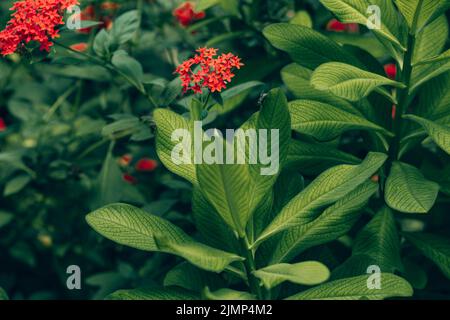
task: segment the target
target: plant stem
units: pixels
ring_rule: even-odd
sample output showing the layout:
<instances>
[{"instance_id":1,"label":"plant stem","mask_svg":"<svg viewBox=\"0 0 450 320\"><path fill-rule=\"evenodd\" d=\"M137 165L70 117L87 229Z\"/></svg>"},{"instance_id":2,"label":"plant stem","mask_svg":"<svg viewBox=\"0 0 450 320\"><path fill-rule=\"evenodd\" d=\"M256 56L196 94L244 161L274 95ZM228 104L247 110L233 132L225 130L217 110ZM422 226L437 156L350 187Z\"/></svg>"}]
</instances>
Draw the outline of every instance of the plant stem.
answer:
<instances>
[{"instance_id":1,"label":"plant stem","mask_svg":"<svg viewBox=\"0 0 450 320\"><path fill-rule=\"evenodd\" d=\"M402 117L407 110L409 101L409 92L411 83L412 67L412 61L414 52L415 42L415 36L409 33L408 38L407 51L406 51L403 65L403 69L401 75L401 81L405 84L405 88L400 90L397 109L396 116L393 123L393 128L395 135L389 151L389 155L390 159L389 167L391 166L392 162L398 160L400 148L400 142L402 137L403 129L403 119Z\"/></svg>"},{"instance_id":2,"label":"plant stem","mask_svg":"<svg viewBox=\"0 0 450 320\"><path fill-rule=\"evenodd\" d=\"M239 238L241 249L245 259L244 264L247 275L249 286L252 293L256 295L259 299L263 299L262 290L259 284L259 280L253 275L253 272L256 271L256 266L252 250L250 248L247 237L245 235L244 238Z\"/></svg>"}]
</instances>

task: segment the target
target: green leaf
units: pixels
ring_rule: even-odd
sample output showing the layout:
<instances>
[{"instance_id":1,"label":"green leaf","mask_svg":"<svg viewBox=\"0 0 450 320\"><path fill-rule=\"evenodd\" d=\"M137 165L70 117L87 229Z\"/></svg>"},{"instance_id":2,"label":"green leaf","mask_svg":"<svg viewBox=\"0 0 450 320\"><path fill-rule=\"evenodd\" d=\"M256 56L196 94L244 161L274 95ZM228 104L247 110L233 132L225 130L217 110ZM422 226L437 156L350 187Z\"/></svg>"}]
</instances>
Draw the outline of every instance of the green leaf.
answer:
<instances>
[{"instance_id":1,"label":"green leaf","mask_svg":"<svg viewBox=\"0 0 450 320\"><path fill-rule=\"evenodd\" d=\"M231 262L243 260L239 256L206 246L193 240L184 231L167 221L159 217L150 214L142 210L132 206L123 204L113 204L97 210L87 215L86 219L89 225L105 237L120 244L147 251L155 251L164 252L177 255L187 260L191 263L205 270L216 272L222 272Z\"/></svg>"},{"instance_id":2,"label":"green leaf","mask_svg":"<svg viewBox=\"0 0 450 320\"><path fill-rule=\"evenodd\" d=\"M314 261L307 261L294 264L286 264L286 263L271 265L253 272L255 277L259 278L265 287L269 290L286 281L302 285L316 285L327 281L330 275L329 269L322 263Z\"/></svg>"},{"instance_id":3,"label":"green leaf","mask_svg":"<svg viewBox=\"0 0 450 320\"><path fill-rule=\"evenodd\" d=\"M24 188L30 183L32 179L31 178L28 174L21 174L8 181L5 186L3 193L3 196L6 197L10 196L19 192Z\"/></svg>"},{"instance_id":4,"label":"green leaf","mask_svg":"<svg viewBox=\"0 0 450 320\"><path fill-rule=\"evenodd\" d=\"M164 279L164 287L171 287L175 286L196 292L200 292L206 287L210 287L217 288L225 286L224 282L219 275L202 270L188 263L184 262L171 269L167 274Z\"/></svg>"},{"instance_id":5,"label":"green leaf","mask_svg":"<svg viewBox=\"0 0 450 320\"><path fill-rule=\"evenodd\" d=\"M405 18L407 22L412 34L416 34L418 30L419 31L428 23L442 14L450 7L450 3L446 0L394 0L400 11Z\"/></svg>"},{"instance_id":6,"label":"green leaf","mask_svg":"<svg viewBox=\"0 0 450 320\"><path fill-rule=\"evenodd\" d=\"M254 88L259 87L263 85L263 83L258 81L249 81L251 82L246 82L233 87L223 92L221 95L223 101L223 105L217 104L211 107L210 112L216 112L219 114L225 114L233 110L243 103L250 93Z\"/></svg>"},{"instance_id":7,"label":"green leaf","mask_svg":"<svg viewBox=\"0 0 450 320\"><path fill-rule=\"evenodd\" d=\"M420 65L430 59L435 57L440 54L445 47L449 32L448 22L445 16L441 16L426 27L416 36L412 65L416 66ZM417 74L417 70L414 70L413 75ZM424 67L419 69L425 69Z\"/></svg>"},{"instance_id":8,"label":"green leaf","mask_svg":"<svg viewBox=\"0 0 450 320\"><path fill-rule=\"evenodd\" d=\"M274 47L288 53L293 60L297 63L308 68L313 69L324 63L332 61L337 61L351 64L358 63L354 57L346 51L339 45L325 36L310 28L298 25L285 23L279 23L270 25L263 30L264 35Z\"/></svg>"},{"instance_id":9,"label":"green leaf","mask_svg":"<svg viewBox=\"0 0 450 320\"><path fill-rule=\"evenodd\" d=\"M287 229L302 225L313 220L317 210L325 206L333 203L344 197L372 176L383 164L387 158L386 154L378 153L369 153L365 160L359 165L342 165L334 167L324 172L307 187L286 205L280 213L264 231L256 241L257 244Z\"/></svg>"},{"instance_id":10,"label":"green leaf","mask_svg":"<svg viewBox=\"0 0 450 320\"><path fill-rule=\"evenodd\" d=\"M123 182L122 179L122 173L118 164L112 152L114 147L114 142L110 142L110 146L97 180L97 185L99 189L98 193L96 196L95 207L99 207L105 205L118 201L120 201L123 194L123 189L120 187Z\"/></svg>"},{"instance_id":11,"label":"green leaf","mask_svg":"<svg viewBox=\"0 0 450 320\"><path fill-rule=\"evenodd\" d=\"M357 235L352 250L352 256L337 268L333 272L333 278L344 278L366 274L369 266L374 265L378 266L382 272L394 273L396 271L403 271L403 265L400 256L400 238L397 229L396 222L391 210L386 206L381 209L363 229Z\"/></svg>"},{"instance_id":12,"label":"green leaf","mask_svg":"<svg viewBox=\"0 0 450 320\"><path fill-rule=\"evenodd\" d=\"M279 239L274 239L273 253L271 259L271 263L287 262L299 254L312 247L327 243L331 241L335 240L344 235L349 231L358 219L361 211L366 205L369 200L378 190L378 184L371 181L367 181L331 206L329 207L315 219L306 217L305 223L283 233Z\"/></svg>"},{"instance_id":13,"label":"green leaf","mask_svg":"<svg viewBox=\"0 0 450 320\"><path fill-rule=\"evenodd\" d=\"M283 81L290 91L294 94L296 98L307 100L311 100L329 104L343 110L357 115L361 115L360 111L346 100L338 97L328 92L315 89L310 82L312 71L295 63L285 66L281 71L281 76Z\"/></svg>"},{"instance_id":14,"label":"green leaf","mask_svg":"<svg viewBox=\"0 0 450 320\"><path fill-rule=\"evenodd\" d=\"M325 144L317 143L304 142L296 140L291 140L289 147L289 151L286 166L290 167L294 167L299 170L302 174L311 175L317 175L334 166L342 164L358 164L362 161L355 156L333 148Z\"/></svg>"},{"instance_id":15,"label":"green leaf","mask_svg":"<svg viewBox=\"0 0 450 320\"><path fill-rule=\"evenodd\" d=\"M204 292L203 293L206 299L211 300L256 300L255 296L248 292L239 291L231 289L225 288L212 292L208 289L210 288L205 288Z\"/></svg>"},{"instance_id":16,"label":"green leaf","mask_svg":"<svg viewBox=\"0 0 450 320\"><path fill-rule=\"evenodd\" d=\"M0 300L9 300L8 296L4 290L4 288L3 290L0 286Z\"/></svg>"},{"instance_id":17,"label":"green leaf","mask_svg":"<svg viewBox=\"0 0 450 320\"><path fill-rule=\"evenodd\" d=\"M365 130L381 132L389 136L393 136L390 132L383 128L365 119L364 117L350 113L332 105L320 102L307 100L297 100L289 103L289 110L291 114L292 122L292 129L300 133L308 134L321 141L328 141L336 138L344 132L352 130Z\"/></svg>"},{"instance_id":18,"label":"green leaf","mask_svg":"<svg viewBox=\"0 0 450 320\"><path fill-rule=\"evenodd\" d=\"M94 45L93 43L94 52L99 56L103 58L107 58L110 54L110 48L112 40L109 33L105 30L107 29L103 29L95 36Z\"/></svg>"},{"instance_id":19,"label":"green leaf","mask_svg":"<svg viewBox=\"0 0 450 320\"><path fill-rule=\"evenodd\" d=\"M112 28L110 32L112 38L114 42L120 45L125 43L131 40L134 36L140 26L139 23L140 23L139 14L137 10L133 10L125 13L120 16L115 20Z\"/></svg>"},{"instance_id":20,"label":"green leaf","mask_svg":"<svg viewBox=\"0 0 450 320\"><path fill-rule=\"evenodd\" d=\"M13 214L0 210L0 228L4 227L5 226L11 222L13 220L14 216Z\"/></svg>"},{"instance_id":21,"label":"green leaf","mask_svg":"<svg viewBox=\"0 0 450 320\"><path fill-rule=\"evenodd\" d=\"M448 62L450 59L450 49L444 52L439 55L435 56L431 58L425 59L421 61L418 62L417 65L421 65L428 64L436 62Z\"/></svg>"},{"instance_id":22,"label":"green leaf","mask_svg":"<svg viewBox=\"0 0 450 320\"><path fill-rule=\"evenodd\" d=\"M434 142L443 150L448 154L450 154L450 127L438 124L438 123L413 115L409 114L402 117L404 118L413 121L421 125L425 130Z\"/></svg>"},{"instance_id":23,"label":"green leaf","mask_svg":"<svg viewBox=\"0 0 450 320\"><path fill-rule=\"evenodd\" d=\"M366 298L370 300L380 300L393 297L409 297L413 295L413 290L410 284L402 278L392 274L386 273L380 274L381 280L381 289L368 289L368 280L370 275L366 275L343 279L330 282L307 290L286 299L289 300L358 300Z\"/></svg>"},{"instance_id":24,"label":"green leaf","mask_svg":"<svg viewBox=\"0 0 450 320\"><path fill-rule=\"evenodd\" d=\"M208 9L220 3L221 0L198 0L196 4L195 9L197 11L203 11Z\"/></svg>"},{"instance_id":25,"label":"green leaf","mask_svg":"<svg viewBox=\"0 0 450 320\"><path fill-rule=\"evenodd\" d=\"M120 72L121 74L138 88L142 91L145 91L143 84L143 77L144 73L140 62L128 55L127 51L121 50L117 50L119 51L114 52L111 62Z\"/></svg>"},{"instance_id":26,"label":"green leaf","mask_svg":"<svg viewBox=\"0 0 450 320\"><path fill-rule=\"evenodd\" d=\"M448 279L450 279L450 239L431 234L419 233L405 233L404 235L408 241L412 243L421 253L434 262Z\"/></svg>"},{"instance_id":27,"label":"green leaf","mask_svg":"<svg viewBox=\"0 0 450 320\"><path fill-rule=\"evenodd\" d=\"M311 17L307 11L305 11L301 10L303 11L298 11L295 15L289 22L292 24L300 25L303 26L311 28L313 27L313 22Z\"/></svg>"},{"instance_id":28,"label":"green leaf","mask_svg":"<svg viewBox=\"0 0 450 320\"><path fill-rule=\"evenodd\" d=\"M196 300L200 299L195 294L185 290L177 288L140 288L142 289L123 290L119 290L113 293L106 297L107 300Z\"/></svg>"},{"instance_id":29,"label":"green leaf","mask_svg":"<svg viewBox=\"0 0 450 320\"><path fill-rule=\"evenodd\" d=\"M380 3L375 3L365 0L319 0L326 8L334 13L341 22L346 23L355 23L367 26L369 15L367 11L370 5L377 4L383 5ZM404 48L394 34L395 30L389 30L388 26L384 22L382 16L381 20L381 24L379 29L376 28L372 30L375 34L387 40L401 50L406 50ZM387 12L387 7L384 7L385 11L380 11L386 15L392 13Z\"/></svg>"},{"instance_id":30,"label":"green leaf","mask_svg":"<svg viewBox=\"0 0 450 320\"><path fill-rule=\"evenodd\" d=\"M191 144L191 141L177 140L176 141L172 140L172 136L176 130L185 129L192 133L192 127L186 119L179 115L169 110L163 109L156 109L153 114L153 118L156 124L157 129L156 140L156 149L158 156L167 169L179 176L183 177L195 185L197 184L196 169L193 160L193 152ZM172 152L177 145L181 143L183 143L185 151L190 154L186 155L190 161L187 163L175 164L172 160Z\"/></svg>"},{"instance_id":31,"label":"green leaf","mask_svg":"<svg viewBox=\"0 0 450 320\"><path fill-rule=\"evenodd\" d=\"M433 206L437 198L439 191L439 186L437 183L427 180L423 175L416 167L400 162L395 162L392 164L392 168L386 182L385 199L387 204L392 208L398 211L406 213L428 213Z\"/></svg>"},{"instance_id":32,"label":"green leaf","mask_svg":"<svg viewBox=\"0 0 450 320\"><path fill-rule=\"evenodd\" d=\"M317 90L324 90L334 94L342 98L352 101L358 101L368 96L371 92L376 91L386 96L390 96L389 92L381 86L387 85L399 88L405 88L404 84L394 81L380 75L365 71L347 64L336 62L332 62L330 63L326 63L317 68L314 72L311 79L311 83Z\"/></svg>"}]
</instances>

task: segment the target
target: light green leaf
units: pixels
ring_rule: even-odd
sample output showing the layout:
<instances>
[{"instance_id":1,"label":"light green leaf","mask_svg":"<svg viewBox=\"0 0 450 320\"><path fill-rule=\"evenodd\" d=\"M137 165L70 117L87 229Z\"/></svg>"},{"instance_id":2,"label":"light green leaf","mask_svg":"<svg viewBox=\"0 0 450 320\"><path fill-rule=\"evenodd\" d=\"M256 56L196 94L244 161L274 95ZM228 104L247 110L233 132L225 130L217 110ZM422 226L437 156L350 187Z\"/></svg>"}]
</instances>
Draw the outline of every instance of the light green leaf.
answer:
<instances>
[{"instance_id":1,"label":"light green leaf","mask_svg":"<svg viewBox=\"0 0 450 320\"><path fill-rule=\"evenodd\" d=\"M288 53L293 60L299 64L308 68L313 69L324 63L332 61L338 61L351 64L358 63L356 59L339 45L325 36L310 28L298 25L285 23L279 23L270 25L263 30L264 35L274 47Z\"/></svg>"},{"instance_id":2,"label":"light green leaf","mask_svg":"<svg viewBox=\"0 0 450 320\"><path fill-rule=\"evenodd\" d=\"M296 100L289 103L289 110L291 114L292 122L292 129L300 133L308 134L321 141L328 141L336 138L344 132L352 130L365 130L381 132L389 136L393 136L390 132L383 128L365 119L364 117L350 113L332 105L310 100Z\"/></svg>"},{"instance_id":3,"label":"light green leaf","mask_svg":"<svg viewBox=\"0 0 450 320\"><path fill-rule=\"evenodd\" d=\"M361 115L360 111L351 104L351 103L328 92L315 89L310 82L312 71L298 64L294 63L284 67L281 71L281 76L283 81L290 91L294 94L296 98L307 100L312 100L332 105L344 111L358 115Z\"/></svg>"},{"instance_id":4,"label":"light green leaf","mask_svg":"<svg viewBox=\"0 0 450 320\"><path fill-rule=\"evenodd\" d=\"M195 8L196 11L203 11L208 9L220 3L221 0L197 0L197 2Z\"/></svg>"},{"instance_id":5,"label":"light green leaf","mask_svg":"<svg viewBox=\"0 0 450 320\"><path fill-rule=\"evenodd\" d=\"M173 141L172 138L173 133L177 130L184 129L192 133L192 127L186 119L179 115L169 110L163 109L156 109L153 114L153 117L157 127L156 144L156 150L160 159L167 169L180 176L186 179L195 185L197 184L196 171L195 165L193 163L193 158L192 147L190 139ZM180 145L181 142L185 146L184 150L189 153L188 158L190 163L175 164L172 160L172 152L177 145Z\"/></svg>"},{"instance_id":6,"label":"light green leaf","mask_svg":"<svg viewBox=\"0 0 450 320\"><path fill-rule=\"evenodd\" d=\"M412 34L416 34L416 32L421 30L426 24L430 22L435 18L444 13L450 6L450 2L447 0L395 0L395 2L399 8L401 13L405 18L407 22Z\"/></svg>"},{"instance_id":7,"label":"light green leaf","mask_svg":"<svg viewBox=\"0 0 450 320\"><path fill-rule=\"evenodd\" d=\"M433 206L437 198L439 190L439 186L437 183L427 180L423 175L416 167L400 162L395 162L392 164L392 168L386 182L385 199L387 204L392 208L398 211L406 213L428 213Z\"/></svg>"},{"instance_id":8,"label":"light green leaf","mask_svg":"<svg viewBox=\"0 0 450 320\"><path fill-rule=\"evenodd\" d=\"M346 23L356 23L367 27L370 14L368 11L369 6L377 3L365 0L319 0L326 8L334 13L341 22ZM395 30L390 30L381 17L381 23L380 28L374 28L372 31L379 36L387 40L400 49L405 50L404 48L394 34ZM386 7L384 7L382 13L389 14L389 12L386 13Z\"/></svg>"},{"instance_id":9,"label":"light green leaf","mask_svg":"<svg viewBox=\"0 0 450 320\"><path fill-rule=\"evenodd\" d=\"M5 186L3 193L3 196L6 197L10 196L19 192L24 188L30 183L32 179L31 178L28 174L21 174L8 181Z\"/></svg>"},{"instance_id":10,"label":"light green leaf","mask_svg":"<svg viewBox=\"0 0 450 320\"><path fill-rule=\"evenodd\" d=\"M404 118L413 121L421 125L437 145L448 154L450 154L450 127L436 123L431 121L414 115L409 114L402 117Z\"/></svg>"},{"instance_id":11,"label":"light green leaf","mask_svg":"<svg viewBox=\"0 0 450 320\"><path fill-rule=\"evenodd\" d=\"M256 244L260 243L265 240L287 229L302 225L313 220L317 210L327 205L329 205L344 197L372 176L383 164L387 158L386 154L378 153L369 153L365 160L359 165L342 165L334 167L324 172L317 178L306 188L287 204L279 214L257 239Z\"/></svg>"},{"instance_id":12,"label":"light green leaf","mask_svg":"<svg viewBox=\"0 0 450 320\"><path fill-rule=\"evenodd\" d=\"M393 297L409 297L413 295L413 290L410 284L402 278L392 274L386 273L381 273L381 289L369 289L368 282L370 275L366 275L343 279L330 282L307 290L286 299L289 300L358 300L366 298L370 300L380 300Z\"/></svg>"},{"instance_id":13,"label":"light green leaf","mask_svg":"<svg viewBox=\"0 0 450 320\"><path fill-rule=\"evenodd\" d=\"M412 65L420 65L430 59L435 57L441 53L445 46L447 39L448 39L449 29L447 20L445 16L441 16L426 27L416 36Z\"/></svg>"},{"instance_id":14,"label":"light green leaf","mask_svg":"<svg viewBox=\"0 0 450 320\"><path fill-rule=\"evenodd\" d=\"M147 251L155 251L164 252L181 256L193 264L205 270L217 272L222 272L231 262L243 260L239 256L216 249L196 242L191 238L182 230L171 223L161 218L129 205L121 204L114 204L102 208L95 211L86 216L87 223L98 232L107 238L120 244Z\"/></svg>"},{"instance_id":15,"label":"light green leaf","mask_svg":"<svg viewBox=\"0 0 450 320\"><path fill-rule=\"evenodd\" d=\"M196 300L200 299L195 294L185 290L177 288L140 288L142 289L124 290L120 290L113 293L106 297L107 300Z\"/></svg>"},{"instance_id":16,"label":"light green leaf","mask_svg":"<svg viewBox=\"0 0 450 320\"><path fill-rule=\"evenodd\" d=\"M270 290L271 289L286 281L302 285L316 285L327 281L330 275L329 269L322 263L314 261L307 261L294 264L287 264L285 263L272 265L258 270L253 273L255 277L259 278L265 287Z\"/></svg>"},{"instance_id":17,"label":"light green leaf","mask_svg":"<svg viewBox=\"0 0 450 320\"><path fill-rule=\"evenodd\" d=\"M336 239L346 234L358 219L361 211L366 205L369 200L378 190L378 184L369 180L329 207L315 219L306 217L305 223L283 233L279 239L274 239L275 246L272 248L273 253L271 259L271 263L288 262L299 254L312 247L327 243Z\"/></svg>"},{"instance_id":18,"label":"light green leaf","mask_svg":"<svg viewBox=\"0 0 450 320\"><path fill-rule=\"evenodd\" d=\"M313 22L311 17L307 11L305 11L301 10L303 11L298 11L295 15L289 22L292 24L300 25L303 26L311 28L313 27Z\"/></svg>"},{"instance_id":19,"label":"light green leaf","mask_svg":"<svg viewBox=\"0 0 450 320\"><path fill-rule=\"evenodd\" d=\"M120 201L123 194L123 188L120 187L123 182L122 179L122 173L120 169L116 159L113 155L114 142L111 142L108 152L105 159L101 170L96 182L99 190L96 196L95 207L99 207L115 202Z\"/></svg>"},{"instance_id":20,"label":"light green leaf","mask_svg":"<svg viewBox=\"0 0 450 320\"><path fill-rule=\"evenodd\" d=\"M210 288L205 288L204 292L203 293L206 299L211 300L256 300L255 296L248 292L239 291L231 289L225 288L212 292L208 289Z\"/></svg>"},{"instance_id":21,"label":"light green leaf","mask_svg":"<svg viewBox=\"0 0 450 320\"><path fill-rule=\"evenodd\" d=\"M333 148L325 144L317 143L304 142L296 140L291 140L289 147L289 152L286 166L293 167L299 170L302 174L311 175L317 175L326 170L334 166L342 164L358 164L362 161L355 156Z\"/></svg>"},{"instance_id":22,"label":"light green leaf","mask_svg":"<svg viewBox=\"0 0 450 320\"><path fill-rule=\"evenodd\" d=\"M417 233L405 233L404 235L408 241L410 241L421 253L434 262L448 279L450 279L450 239L431 234Z\"/></svg>"},{"instance_id":23,"label":"light green leaf","mask_svg":"<svg viewBox=\"0 0 450 320\"><path fill-rule=\"evenodd\" d=\"M448 62L450 59L450 49L441 54L431 58L425 59L421 61L418 62L417 65L421 65L428 64L436 62Z\"/></svg>"},{"instance_id":24,"label":"light green leaf","mask_svg":"<svg viewBox=\"0 0 450 320\"><path fill-rule=\"evenodd\" d=\"M405 88L404 84L394 81L382 76L345 64L337 62L332 62L330 63L325 63L315 70L311 79L311 83L317 90L324 90L334 94L342 98L352 101L357 101L368 96L371 92L376 91L386 96L391 96L383 86L387 85L399 88Z\"/></svg>"}]
</instances>

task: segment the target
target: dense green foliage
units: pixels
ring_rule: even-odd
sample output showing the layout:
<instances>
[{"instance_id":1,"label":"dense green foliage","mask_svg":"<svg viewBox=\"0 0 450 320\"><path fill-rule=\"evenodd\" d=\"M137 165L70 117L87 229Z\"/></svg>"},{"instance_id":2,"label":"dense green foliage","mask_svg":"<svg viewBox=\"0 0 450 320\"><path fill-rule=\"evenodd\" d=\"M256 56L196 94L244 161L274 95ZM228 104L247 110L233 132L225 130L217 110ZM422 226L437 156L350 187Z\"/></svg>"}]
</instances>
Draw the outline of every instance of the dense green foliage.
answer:
<instances>
[{"instance_id":1,"label":"dense green foliage","mask_svg":"<svg viewBox=\"0 0 450 320\"><path fill-rule=\"evenodd\" d=\"M29 299L77 298L102 299L323 299L450 298L450 69L448 12L449 0L197 0L196 11L206 10L206 17L181 28L171 15L177 1L120 1L120 8L108 13L114 21L111 29L94 28L87 34L64 30L49 55L32 48L0 60L0 113L8 128L0 133L0 183L3 187L0 208L0 298ZM194 121L203 120L204 128L279 129L279 172L274 175L261 175L261 164L175 164L170 156L177 143L170 138L175 129L193 130ZM181 82L172 72L200 46L216 47L239 56L245 64L222 94L182 94ZM82 291L66 289L66 267L79 264L83 277ZM368 7L374 4L381 8L380 28L367 29ZM354 28L359 24L355 32L336 32L326 24L334 17ZM159 159L157 169L141 170L137 162L143 158ZM370 288L371 266L379 267L381 288ZM12 0L0 3L3 22L7 20ZM88 50L80 53L69 46L82 41L88 43ZM101 1L81 1L82 7L93 4L101 19ZM394 76L387 75L383 66L393 62L397 71Z\"/></svg>"}]
</instances>

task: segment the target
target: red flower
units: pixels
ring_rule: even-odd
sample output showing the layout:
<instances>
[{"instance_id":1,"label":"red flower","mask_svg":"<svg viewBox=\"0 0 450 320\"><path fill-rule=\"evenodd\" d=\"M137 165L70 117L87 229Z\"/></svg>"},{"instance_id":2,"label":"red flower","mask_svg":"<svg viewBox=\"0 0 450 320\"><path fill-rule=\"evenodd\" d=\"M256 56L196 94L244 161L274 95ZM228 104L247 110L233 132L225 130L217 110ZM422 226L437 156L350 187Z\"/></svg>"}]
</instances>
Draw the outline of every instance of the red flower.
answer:
<instances>
[{"instance_id":1,"label":"red flower","mask_svg":"<svg viewBox=\"0 0 450 320\"><path fill-rule=\"evenodd\" d=\"M196 13L194 10L194 5L190 2L185 2L173 11L173 14L181 25L185 27L190 25L194 21L203 19L206 16L205 12L200 12Z\"/></svg>"},{"instance_id":2,"label":"red flower","mask_svg":"<svg viewBox=\"0 0 450 320\"><path fill-rule=\"evenodd\" d=\"M379 175L375 175L371 177L371 181L376 182L374 183L378 183L380 179Z\"/></svg>"},{"instance_id":3,"label":"red flower","mask_svg":"<svg viewBox=\"0 0 450 320\"><path fill-rule=\"evenodd\" d=\"M156 160L146 158L142 158L137 162L135 167L137 171L148 172L154 171L157 168L158 164Z\"/></svg>"},{"instance_id":4,"label":"red flower","mask_svg":"<svg viewBox=\"0 0 450 320\"><path fill-rule=\"evenodd\" d=\"M88 46L88 44L84 42L79 43L75 44L74 44L70 46L70 48L76 51L83 52L87 50Z\"/></svg>"},{"instance_id":5,"label":"red flower","mask_svg":"<svg viewBox=\"0 0 450 320\"><path fill-rule=\"evenodd\" d=\"M107 10L114 11L120 8L120 4L108 1L104 2L100 5L100 6L102 10Z\"/></svg>"},{"instance_id":6,"label":"red flower","mask_svg":"<svg viewBox=\"0 0 450 320\"><path fill-rule=\"evenodd\" d=\"M395 80L396 78L397 72L397 68L395 64L391 63L384 66L384 67L386 74L390 79Z\"/></svg>"},{"instance_id":7,"label":"red flower","mask_svg":"<svg viewBox=\"0 0 450 320\"><path fill-rule=\"evenodd\" d=\"M242 63L240 58L231 53L219 55L216 59L218 49L210 48L199 48L194 58L187 60L177 67L175 72L179 74L182 81L182 85L185 93L189 90L191 90L195 93L202 93L202 88L206 88L213 92L220 92L224 89L226 89L226 84L236 75L231 71L235 68L240 69L244 64ZM198 69L194 73L193 69Z\"/></svg>"},{"instance_id":8,"label":"red flower","mask_svg":"<svg viewBox=\"0 0 450 320\"><path fill-rule=\"evenodd\" d=\"M128 166L132 160L132 156L128 154L123 155L121 158L120 158L118 162L120 163L118 164L124 167Z\"/></svg>"},{"instance_id":9,"label":"red flower","mask_svg":"<svg viewBox=\"0 0 450 320\"><path fill-rule=\"evenodd\" d=\"M40 42L40 50L50 51L52 44L51 40L59 37L59 31L57 27L63 24L63 12L70 6L78 4L78 0L24 0L15 2L11 10L15 11L12 15L11 19L4 30L0 32L0 53L5 56L14 53L19 47L32 41Z\"/></svg>"},{"instance_id":10,"label":"red flower","mask_svg":"<svg viewBox=\"0 0 450 320\"><path fill-rule=\"evenodd\" d=\"M359 31L359 25L354 23L350 23L346 24L341 22L336 19L331 19L328 23L326 27L326 30L330 31L339 32L358 33Z\"/></svg>"},{"instance_id":11,"label":"red flower","mask_svg":"<svg viewBox=\"0 0 450 320\"><path fill-rule=\"evenodd\" d=\"M124 181L128 183L133 185L138 183L137 179L135 177L127 173L124 173L122 177Z\"/></svg>"},{"instance_id":12,"label":"red flower","mask_svg":"<svg viewBox=\"0 0 450 320\"><path fill-rule=\"evenodd\" d=\"M7 127L3 119L3 118L0 117L0 132L6 131Z\"/></svg>"},{"instance_id":13,"label":"red flower","mask_svg":"<svg viewBox=\"0 0 450 320\"><path fill-rule=\"evenodd\" d=\"M396 105L393 105L392 107L392 111L391 116L393 120L395 120L397 111L397 109Z\"/></svg>"}]
</instances>

